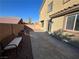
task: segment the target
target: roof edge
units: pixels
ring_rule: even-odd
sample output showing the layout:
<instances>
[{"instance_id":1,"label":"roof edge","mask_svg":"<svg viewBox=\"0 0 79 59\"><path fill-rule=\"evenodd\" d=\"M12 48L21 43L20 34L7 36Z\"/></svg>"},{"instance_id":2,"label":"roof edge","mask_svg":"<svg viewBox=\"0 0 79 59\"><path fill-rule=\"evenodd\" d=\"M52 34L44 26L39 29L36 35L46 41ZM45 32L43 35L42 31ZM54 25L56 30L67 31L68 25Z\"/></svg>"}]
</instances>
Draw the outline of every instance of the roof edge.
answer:
<instances>
[{"instance_id":1,"label":"roof edge","mask_svg":"<svg viewBox=\"0 0 79 59\"><path fill-rule=\"evenodd\" d=\"M79 4L75 4L75 5L69 7L65 9L59 11L51 15L49 15L50 18L54 18L62 16L75 12L79 12Z\"/></svg>"},{"instance_id":2,"label":"roof edge","mask_svg":"<svg viewBox=\"0 0 79 59\"><path fill-rule=\"evenodd\" d=\"M0 16L0 18L14 18L12 19L16 18L14 19L19 19L20 21L21 17L15 16Z\"/></svg>"},{"instance_id":3,"label":"roof edge","mask_svg":"<svg viewBox=\"0 0 79 59\"><path fill-rule=\"evenodd\" d=\"M43 0L42 4L40 8L39 13L40 13L46 0Z\"/></svg>"}]
</instances>

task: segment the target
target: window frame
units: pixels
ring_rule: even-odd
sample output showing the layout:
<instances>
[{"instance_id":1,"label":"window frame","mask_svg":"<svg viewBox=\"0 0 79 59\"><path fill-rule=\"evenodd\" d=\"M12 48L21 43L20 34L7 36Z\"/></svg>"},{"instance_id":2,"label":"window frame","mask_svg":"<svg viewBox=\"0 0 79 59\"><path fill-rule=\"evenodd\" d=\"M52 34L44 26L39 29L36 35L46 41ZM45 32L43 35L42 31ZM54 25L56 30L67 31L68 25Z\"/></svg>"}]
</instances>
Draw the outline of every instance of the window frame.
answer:
<instances>
[{"instance_id":1,"label":"window frame","mask_svg":"<svg viewBox=\"0 0 79 59\"><path fill-rule=\"evenodd\" d=\"M65 18L66 16L65 21L64 30L69 31L70 31L73 32L71 31L78 32L79 32L79 30L75 30L76 25L77 17L79 14L79 13L75 13L75 14L66 15ZM75 15L75 21L74 19L73 29L71 30L66 28L67 24L68 16L73 16L71 15Z\"/></svg>"},{"instance_id":2,"label":"window frame","mask_svg":"<svg viewBox=\"0 0 79 59\"><path fill-rule=\"evenodd\" d=\"M67 15L66 27L67 30L74 30L74 25L75 27L74 23L75 25L75 18L73 24L73 28L72 29L68 29L67 27L68 23L67 25L68 19L68 18L73 16L74 17L76 15L69 15L68 17Z\"/></svg>"},{"instance_id":3,"label":"window frame","mask_svg":"<svg viewBox=\"0 0 79 59\"><path fill-rule=\"evenodd\" d=\"M48 4L48 13L52 11L53 9L53 2L52 2ZM51 5L51 9L50 7ZM49 10L50 9L52 10Z\"/></svg>"}]
</instances>

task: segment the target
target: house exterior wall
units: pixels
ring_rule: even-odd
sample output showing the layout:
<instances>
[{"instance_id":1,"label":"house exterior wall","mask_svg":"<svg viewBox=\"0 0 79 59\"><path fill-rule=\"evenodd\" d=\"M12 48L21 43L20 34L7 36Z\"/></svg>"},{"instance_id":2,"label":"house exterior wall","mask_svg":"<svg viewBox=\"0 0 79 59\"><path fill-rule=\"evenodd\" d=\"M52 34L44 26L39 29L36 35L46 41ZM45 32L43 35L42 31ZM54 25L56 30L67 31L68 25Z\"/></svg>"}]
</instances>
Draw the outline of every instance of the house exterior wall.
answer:
<instances>
[{"instance_id":1,"label":"house exterior wall","mask_svg":"<svg viewBox=\"0 0 79 59\"><path fill-rule=\"evenodd\" d=\"M54 32L58 30L62 30L63 28L64 20L64 16L60 17L59 17L52 19L53 22L51 32Z\"/></svg>"},{"instance_id":2,"label":"house exterior wall","mask_svg":"<svg viewBox=\"0 0 79 59\"><path fill-rule=\"evenodd\" d=\"M51 4L49 3L53 2L53 10L47 14L50 15L56 13L58 11L62 10L63 8L63 0L50 0L52 1L48 0L48 4Z\"/></svg>"},{"instance_id":3,"label":"house exterior wall","mask_svg":"<svg viewBox=\"0 0 79 59\"><path fill-rule=\"evenodd\" d=\"M50 15L55 13L59 11L69 7L74 5L75 4L79 4L79 0L71 0L65 3L62 2L65 0L47 0L48 2L48 4L52 2L53 2L53 11L52 11L49 13L48 14Z\"/></svg>"},{"instance_id":4,"label":"house exterior wall","mask_svg":"<svg viewBox=\"0 0 79 59\"><path fill-rule=\"evenodd\" d=\"M42 8L41 6L40 17L40 21L45 20L46 19L47 9L47 2L45 2L43 6Z\"/></svg>"},{"instance_id":5,"label":"house exterior wall","mask_svg":"<svg viewBox=\"0 0 79 59\"><path fill-rule=\"evenodd\" d=\"M47 5L47 0L46 0L42 7L41 6L40 15L40 19L39 20L41 25L41 29L44 31L46 31L47 25L47 14L48 6L47 8L48 3ZM41 21L45 22L44 23L44 26L42 27Z\"/></svg>"},{"instance_id":6,"label":"house exterior wall","mask_svg":"<svg viewBox=\"0 0 79 59\"><path fill-rule=\"evenodd\" d=\"M76 4L79 4L79 0L69 0L68 2L64 3L64 0L46 0L42 7L40 11L40 21L43 20L44 20L44 28L43 26L44 31L47 30L48 30L48 21L46 21L51 19L49 16L56 13L60 11L68 8ZM63 29L64 30L64 27L66 23L66 18L67 14L59 17L57 17L52 19L52 23L53 21L51 28L51 32L54 32L60 29ZM48 12L48 3L49 5L52 1L53 2L52 6L53 5L52 7L54 9L50 12ZM79 31L75 31L69 32L71 31L65 31L67 33L71 33L69 34L73 33L79 33ZM79 12L79 11L78 10L78 12ZM78 34L78 35L79 35L79 34Z\"/></svg>"}]
</instances>

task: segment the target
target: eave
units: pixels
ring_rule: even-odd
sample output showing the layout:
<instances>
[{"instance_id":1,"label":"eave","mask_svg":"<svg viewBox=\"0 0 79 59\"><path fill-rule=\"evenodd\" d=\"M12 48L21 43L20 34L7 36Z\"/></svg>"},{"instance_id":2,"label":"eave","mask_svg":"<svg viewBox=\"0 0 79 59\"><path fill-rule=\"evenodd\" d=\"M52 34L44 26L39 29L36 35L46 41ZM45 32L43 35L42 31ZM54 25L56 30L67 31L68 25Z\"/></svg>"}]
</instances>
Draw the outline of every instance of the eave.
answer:
<instances>
[{"instance_id":1,"label":"eave","mask_svg":"<svg viewBox=\"0 0 79 59\"><path fill-rule=\"evenodd\" d=\"M67 14L68 14L79 11L79 4L76 4L72 6L62 10L57 12L58 13L55 13L49 16L50 18L54 18L66 15Z\"/></svg>"}]
</instances>

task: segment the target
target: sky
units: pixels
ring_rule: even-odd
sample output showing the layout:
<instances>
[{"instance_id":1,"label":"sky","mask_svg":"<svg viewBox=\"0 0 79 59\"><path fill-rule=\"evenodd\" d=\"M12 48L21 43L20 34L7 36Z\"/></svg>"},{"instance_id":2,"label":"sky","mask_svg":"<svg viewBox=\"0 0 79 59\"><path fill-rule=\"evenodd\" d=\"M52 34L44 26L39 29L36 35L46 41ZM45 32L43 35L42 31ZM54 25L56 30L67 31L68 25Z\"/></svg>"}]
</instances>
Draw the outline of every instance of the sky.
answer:
<instances>
[{"instance_id":1,"label":"sky","mask_svg":"<svg viewBox=\"0 0 79 59\"><path fill-rule=\"evenodd\" d=\"M35 22L39 20L39 13L41 5L43 0L0 0L0 17L4 17L2 16L7 17L7 16L14 17L19 17L23 19L25 21L30 17L31 17L33 22Z\"/></svg>"}]
</instances>

